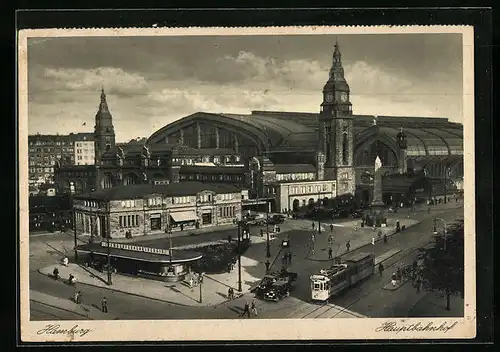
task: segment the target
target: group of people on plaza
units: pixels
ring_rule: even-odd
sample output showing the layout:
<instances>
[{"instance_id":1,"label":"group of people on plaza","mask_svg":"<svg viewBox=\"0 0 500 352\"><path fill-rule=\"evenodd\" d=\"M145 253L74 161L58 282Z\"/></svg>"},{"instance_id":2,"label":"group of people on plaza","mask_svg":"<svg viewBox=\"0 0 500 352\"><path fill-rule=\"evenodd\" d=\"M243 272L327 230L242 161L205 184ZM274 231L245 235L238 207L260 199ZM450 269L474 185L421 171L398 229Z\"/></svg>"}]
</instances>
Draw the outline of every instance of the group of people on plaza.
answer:
<instances>
[{"instance_id":1,"label":"group of people on plaza","mask_svg":"<svg viewBox=\"0 0 500 352\"><path fill-rule=\"evenodd\" d=\"M411 279L414 286L417 290L417 292L420 292L422 284L421 276L418 271L418 264L416 260L414 260L411 266L403 266L403 264L400 264L395 272L392 273L391 278L391 284L394 288L399 283L401 283L403 279ZM380 277L383 277L383 273L385 269L384 265L379 262L378 269Z\"/></svg>"},{"instance_id":2,"label":"group of people on plaza","mask_svg":"<svg viewBox=\"0 0 500 352\"><path fill-rule=\"evenodd\" d=\"M292 253L293 252L289 251L285 253L284 253L282 257L282 264L285 265L291 265L292 259Z\"/></svg>"},{"instance_id":3,"label":"group of people on plaza","mask_svg":"<svg viewBox=\"0 0 500 352\"><path fill-rule=\"evenodd\" d=\"M203 284L203 273L196 273L192 272L190 273L189 274L189 278L188 282L190 289L193 289L195 287L199 287L197 286Z\"/></svg>"}]
</instances>

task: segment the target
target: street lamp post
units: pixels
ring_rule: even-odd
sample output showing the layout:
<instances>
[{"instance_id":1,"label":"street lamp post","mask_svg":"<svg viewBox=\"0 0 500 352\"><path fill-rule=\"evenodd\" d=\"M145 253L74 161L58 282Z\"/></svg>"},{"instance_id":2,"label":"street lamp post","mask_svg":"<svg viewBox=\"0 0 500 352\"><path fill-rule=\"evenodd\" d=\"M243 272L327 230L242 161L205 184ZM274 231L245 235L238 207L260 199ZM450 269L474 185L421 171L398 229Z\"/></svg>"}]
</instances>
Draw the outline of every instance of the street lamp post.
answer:
<instances>
[{"instance_id":1,"label":"street lamp post","mask_svg":"<svg viewBox=\"0 0 500 352\"><path fill-rule=\"evenodd\" d=\"M199 302L202 303L203 303L202 284L203 286L203 273L199 273L199 277L198 281L199 287Z\"/></svg>"},{"instance_id":2,"label":"street lamp post","mask_svg":"<svg viewBox=\"0 0 500 352\"><path fill-rule=\"evenodd\" d=\"M112 285L111 269L110 250L110 201L106 201L106 212L107 220L106 229L107 249L107 283L108 285Z\"/></svg>"},{"instance_id":3,"label":"street lamp post","mask_svg":"<svg viewBox=\"0 0 500 352\"><path fill-rule=\"evenodd\" d=\"M449 175L448 176L449 171L449 167L447 166L445 166L444 181L444 202L446 205L447 201L447 179Z\"/></svg>"},{"instance_id":4,"label":"street lamp post","mask_svg":"<svg viewBox=\"0 0 500 352\"><path fill-rule=\"evenodd\" d=\"M269 258L271 257L270 248L269 226L269 203L267 197L266 199L266 257Z\"/></svg>"},{"instance_id":5,"label":"street lamp post","mask_svg":"<svg viewBox=\"0 0 500 352\"><path fill-rule=\"evenodd\" d=\"M240 219L238 222L238 241L237 245L238 259L238 291L241 292L242 292L241 272L241 230L242 222Z\"/></svg>"},{"instance_id":6,"label":"street lamp post","mask_svg":"<svg viewBox=\"0 0 500 352\"><path fill-rule=\"evenodd\" d=\"M437 234L436 226L436 222L439 221L440 221L443 223L444 227L444 249L446 252L447 246L447 225L444 219L440 218L435 218L434 221L434 234Z\"/></svg>"},{"instance_id":7,"label":"street lamp post","mask_svg":"<svg viewBox=\"0 0 500 352\"><path fill-rule=\"evenodd\" d=\"M73 205L73 222L74 240L74 253L75 263L78 259L77 243L77 239L76 220L76 214L74 204Z\"/></svg>"},{"instance_id":8,"label":"street lamp post","mask_svg":"<svg viewBox=\"0 0 500 352\"><path fill-rule=\"evenodd\" d=\"M319 210L320 210L321 201L320 198L320 191L318 191L318 209L317 213L318 219L318 233L321 234L321 215Z\"/></svg>"}]
</instances>

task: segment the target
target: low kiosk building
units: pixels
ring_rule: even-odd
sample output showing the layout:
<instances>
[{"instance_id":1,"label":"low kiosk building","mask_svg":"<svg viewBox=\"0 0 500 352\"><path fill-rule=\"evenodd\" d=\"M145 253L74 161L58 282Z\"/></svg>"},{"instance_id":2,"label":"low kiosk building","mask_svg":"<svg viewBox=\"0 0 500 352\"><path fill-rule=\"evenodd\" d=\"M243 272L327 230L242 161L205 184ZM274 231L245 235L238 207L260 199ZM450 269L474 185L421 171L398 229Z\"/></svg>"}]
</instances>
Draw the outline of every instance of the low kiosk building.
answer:
<instances>
[{"instance_id":1,"label":"low kiosk building","mask_svg":"<svg viewBox=\"0 0 500 352\"><path fill-rule=\"evenodd\" d=\"M131 244L103 241L99 243L93 243L77 246L76 250L79 254L79 261L98 270L108 270L107 265L109 255L110 268L108 269L118 273L133 275L162 281L175 282L184 280L185 276L189 271L190 265L201 258L202 254L192 251L181 250L172 252L168 249L156 248L140 246L135 244Z\"/></svg>"}]
</instances>

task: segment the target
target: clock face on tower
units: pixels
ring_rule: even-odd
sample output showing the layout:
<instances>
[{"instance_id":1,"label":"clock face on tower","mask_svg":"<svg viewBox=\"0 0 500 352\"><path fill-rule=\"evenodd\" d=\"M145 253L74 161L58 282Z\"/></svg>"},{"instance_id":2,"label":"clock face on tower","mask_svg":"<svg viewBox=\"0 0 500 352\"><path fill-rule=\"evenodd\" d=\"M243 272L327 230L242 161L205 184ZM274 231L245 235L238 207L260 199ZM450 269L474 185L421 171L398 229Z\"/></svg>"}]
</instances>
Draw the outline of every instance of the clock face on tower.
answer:
<instances>
[{"instance_id":1,"label":"clock face on tower","mask_svg":"<svg viewBox=\"0 0 500 352\"><path fill-rule=\"evenodd\" d=\"M346 92L342 92L340 96L341 102L345 102L343 103L347 102L348 98L348 96Z\"/></svg>"},{"instance_id":2,"label":"clock face on tower","mask_svg":"<svg viewBox=\"0 0 500 352\"><path fill-rule=\"evenodd\" d=\"M326 102L331 103L333 101L333 97L334 97L332 92L328 92L325 97Z\"/></svg>"}]
</instances>

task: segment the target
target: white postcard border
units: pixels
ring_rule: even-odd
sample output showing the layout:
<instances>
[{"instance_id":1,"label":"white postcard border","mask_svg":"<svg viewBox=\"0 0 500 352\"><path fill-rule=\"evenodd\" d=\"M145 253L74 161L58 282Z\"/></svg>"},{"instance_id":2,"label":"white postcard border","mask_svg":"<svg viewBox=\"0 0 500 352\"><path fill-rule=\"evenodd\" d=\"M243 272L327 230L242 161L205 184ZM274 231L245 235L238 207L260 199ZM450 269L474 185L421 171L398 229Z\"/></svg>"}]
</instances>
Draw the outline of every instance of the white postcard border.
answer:
<instances>
[{"instance_id":1,"label":"white postcard border","mask_svg":"<svg viewBox=\"0 0 500 352\"><path fill-rule=\"evenodd\" d=\"M56 342L155 341L226 340L230 341L253 340L313 340L337 339L341 340L364 339L442 339L473 338L476 334L475 211L474 116L474 32L472 26L298 26L288 27L226 27L142 28L82 29L50 29L22 30L18 32L18 113L19 162L20 256L20 276L21 338L22 342ZM27 38L36 38L87 36L134 36L267 35L370 34L394 34L399 33L461 33L463 38L464 168L464 191L465 249L465 269L464 318L401 318L329 319L223 320L106 321L73 321L41 322L29 321L29 246L28 187L28 147ZM443 326L439 331L385 331L381 328L384 323L391 323L396 330L418 323L422 326L432 323L434 327ZM79 329L91 329L87 334L70 333L49 335L41 332L50 324L59 324L61 329L70 329L75 326Z\"/></svg>"}]
</instances>

